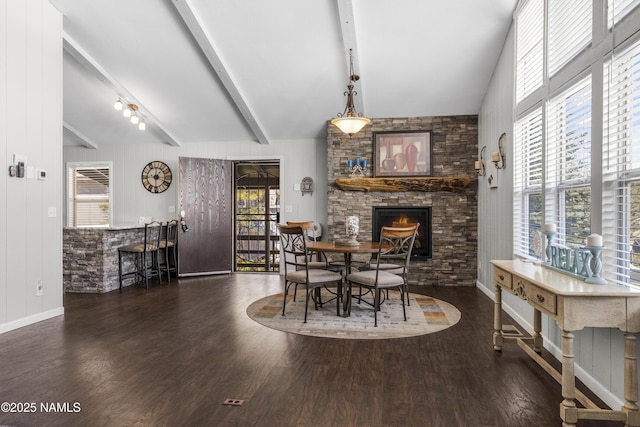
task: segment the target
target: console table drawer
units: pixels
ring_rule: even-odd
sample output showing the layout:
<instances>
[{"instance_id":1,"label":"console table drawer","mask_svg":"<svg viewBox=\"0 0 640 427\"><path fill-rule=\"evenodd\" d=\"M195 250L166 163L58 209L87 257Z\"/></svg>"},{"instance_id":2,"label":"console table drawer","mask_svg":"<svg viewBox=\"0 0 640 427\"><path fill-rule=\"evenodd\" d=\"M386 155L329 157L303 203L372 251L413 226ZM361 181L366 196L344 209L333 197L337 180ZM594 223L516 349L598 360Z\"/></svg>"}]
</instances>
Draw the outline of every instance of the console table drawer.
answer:
<instances>
[{"instance_id":1,"label":"console table drawer","mask_svg":"<svg viewBox=\"0 0 640 427\"><path fill-rule=\"evenodd\" d=\"M512 289L512 275L509 273L499 268L494 267L494 283L498 284L506 288Z\"/></svg>"},{"instance_id":2,"label":"console table drawer","mask_svg":"<svg viewBox=\"0 0 640 427\"><path fill-rule=\"evenodd\" d=\"M557 314L557 302L556 295L546 290L539 287L528 282L524 281L525 292L529 301L536 305L553 314Z\"/></svg>"}]
</instances>

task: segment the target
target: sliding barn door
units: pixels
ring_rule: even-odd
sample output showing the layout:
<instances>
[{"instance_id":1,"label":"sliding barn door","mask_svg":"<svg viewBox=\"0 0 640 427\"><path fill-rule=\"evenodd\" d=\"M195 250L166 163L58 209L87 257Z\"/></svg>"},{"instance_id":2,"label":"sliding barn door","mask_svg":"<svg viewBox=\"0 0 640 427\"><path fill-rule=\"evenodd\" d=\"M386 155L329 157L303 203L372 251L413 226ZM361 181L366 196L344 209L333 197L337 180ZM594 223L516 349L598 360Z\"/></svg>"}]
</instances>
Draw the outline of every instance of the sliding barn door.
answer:
<instances>
[{"instance_id":1,"label":"sliding barn door","mask_svg":"<svg viewBox=\"0 0 640 427\"><path fill-rule=\"evenodd\" d=\"M179 229L178 250L178 274L182 276L227 273L232 271L233 251L233 233L232 162L224 160L179 157L179 165L178 212L184 211L184 222L189 230Z\"/></svg>"}]
</instances>

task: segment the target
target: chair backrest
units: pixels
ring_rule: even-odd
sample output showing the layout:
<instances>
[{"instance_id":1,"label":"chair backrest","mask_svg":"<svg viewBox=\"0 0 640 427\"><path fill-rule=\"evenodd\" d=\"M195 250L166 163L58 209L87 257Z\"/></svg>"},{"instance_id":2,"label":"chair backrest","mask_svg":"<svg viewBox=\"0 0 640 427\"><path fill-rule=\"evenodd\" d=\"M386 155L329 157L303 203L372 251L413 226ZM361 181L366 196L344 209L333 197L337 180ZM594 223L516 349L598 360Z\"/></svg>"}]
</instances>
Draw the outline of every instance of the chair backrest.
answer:
<instances>
[{"instance_id":1,"label":"chair backrest","mask_svg":"<svg viewBox=\"0 0 640 427\"><path fill-rule=\"evenodd\" d=\"M308 255L306 245L306 240L303 228L298 225L290 225L278 224L277 226L279 231L281 244L284 257L285 275L287 274L288 269L295 271L303 268L307 269Z\"/></svg>"},{"instance_id":2,"label":"chair backrest","mask_svg":"<svg viewBox=\"0 0 640 427\"><path fill-rule=\"evenodd\" d=\"M415 224L407 227L382 227L380 235L380 246L376 264L376 269L382 260L394 259L402 262L404 269L404 275L408 270L410 258L419 225Z\"/></svg>"},{"instance_id":3,"label":"chair backrest","mask_svg":"<svg viewBox=\"0 0 640 427\"><path fill-rule=\"evenodd\" d=\"M160 245L161 232L163 227L161 222L157 221L153 221L145 224L145 251L153 250L157 250Z\"/></svg>"},{"instance_id":4,"label":"chair backrest","mask_svg":"<svg viewBox=\"0 0 640 427\"><path fill-rule=\"evenodd\" d=\"M316 230L314 221L302 221L298 222L292 221L287 221L287 226L298 226L302 228L304 234L307 241L317 241ZM317 260L321 262L326 262L327 260L325 254L321 252L317 252ZM300 264L304 263L304 260L298 260ZM312 262L312 259L307 260Z\"/></svg>"},{"instance_id":5,"label":"chair backrest","mask_svg":"<svg viewBox=\"0 0 640 427\"><path fill-rule=\"evenodd\" d=\"M177 234L178 224L179 224L178 220L174 219L175 220L168 221L165 226L164 240L166 246L175 245L177 244Z\"/></svg>"},{"instance_id":6,"label":"chair backrest","mask_svg":"<svg viewBox=\"0 0 640 427\"><path fill-rule=\"evenodd\" d=\"M315 230L314 223L313 221L301 221L297 222L293 221L287 221L287 225L294 226L298 226L302 228L304 233L307 238L309 238L314 241L316 240Z\"/></svg>"}]
</instances>

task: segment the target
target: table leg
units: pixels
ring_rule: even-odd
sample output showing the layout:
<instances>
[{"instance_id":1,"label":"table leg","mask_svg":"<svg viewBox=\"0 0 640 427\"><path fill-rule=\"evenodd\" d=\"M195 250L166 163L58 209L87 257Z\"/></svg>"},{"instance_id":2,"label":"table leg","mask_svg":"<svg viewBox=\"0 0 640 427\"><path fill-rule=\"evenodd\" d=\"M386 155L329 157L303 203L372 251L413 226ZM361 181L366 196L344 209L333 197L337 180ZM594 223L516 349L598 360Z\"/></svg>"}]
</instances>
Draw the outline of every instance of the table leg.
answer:
<instances>
[{"instance_id":1,"label":"table leg","mask_svg":"<svg viewBox=\"0 0 640 427\"><path fill-rule=\"evenodd\" d=\"M502 350L503 343L502 326L502 291L501 286L495 285L494 297L494 327L493 340L494 350L498 351Z\"/></svg>"},{"instance_id":2,"label":"table leg","mask_svg":"<svg viewBox=\"0 0 640 427\"><path fill-rule=\"evenodd\" d=\"M343 299L343 280L342 280L338 282L337 293L336 291L337 309L337 316L340 316L340 301L342 297Z\"/></svg>"},{"instance_id":3,"label":"table leg","mask_svg":"<svg viewBox=\"0 0 640 427\"><path fill-rule=\"evenodd\" d=\"M538 309L534 309L534 315L533 348L536 353L541 353L542 349L543 339L541 333L541 313Z\"/></svg>"},{"instance_id":4,"label":"table leg","mask_svg":"<svg viewBox=\"0 0 640 427\"><path fill-rule=\"evenodd\" d=\"M344 289L345 295L343 299L343 313L345 317L350 316L351 308L352 291L350 282L346 279L350 273L351 254L347 252L344 253L345 271L345 279L346 281Z\"/></svg>"},{"instance_id":5,"label":"table leg","mask_svg":"<svg viewBox=\"0 0 640 427\"><path fill-rule=\"evenodd\" d=\"M627 414L627 427L635 427L640 426L640 416L638 404L638 381L637 358L637 336L633 333L625 332L624 360L624 393L625 403L622 408Z\"/></svg>"},{"instance_id":6,"label":"table leg","mask_svg":"<svg viewBox=\"0 0 640 427\"><path fill-rule=\"evenodd\" d=\"M575 380L574 361L573 346L574 336L571 331L562 330L562 392L563 400L560 406L560 416L563 421L562 426L567 427L576 426L578 418L578 413L575 401Z\"/></svg>"}]
</instances>

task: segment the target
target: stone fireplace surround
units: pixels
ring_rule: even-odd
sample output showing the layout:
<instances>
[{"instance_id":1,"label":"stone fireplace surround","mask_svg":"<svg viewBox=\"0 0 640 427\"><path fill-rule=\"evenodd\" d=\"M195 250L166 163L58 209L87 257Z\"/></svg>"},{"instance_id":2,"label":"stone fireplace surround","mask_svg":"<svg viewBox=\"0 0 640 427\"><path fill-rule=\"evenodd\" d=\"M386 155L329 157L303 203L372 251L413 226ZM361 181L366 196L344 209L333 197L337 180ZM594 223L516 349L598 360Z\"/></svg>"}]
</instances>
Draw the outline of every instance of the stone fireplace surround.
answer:
<instances>
[{"instance_id":1,"label":"stone fireplace surround","mask_svg":"<svg viewBox=\"0 0 640 427\"><path fill-rule=\"evenodd\" d=\"M350 138L328 122L328 215L327 240L346 239L345 222L346 216L357 215L360 219L360 239L368 239L372 234L372 206L432 206L432 258L411 262L410 273L410 284L419 285L475 286L477 275L477 201L478 181L474 166L478 150L477 115L376 119L361 132ZM472 182L460 192L379 192L343 191L335 186L335 179L349 177L346 166L347 160L359 157L371 163L373 158L373 136L374 132L403 131L409 130L431 130L432 168L434 177L469 176Z\"/></svg>"}]
</instances>

